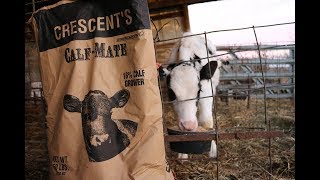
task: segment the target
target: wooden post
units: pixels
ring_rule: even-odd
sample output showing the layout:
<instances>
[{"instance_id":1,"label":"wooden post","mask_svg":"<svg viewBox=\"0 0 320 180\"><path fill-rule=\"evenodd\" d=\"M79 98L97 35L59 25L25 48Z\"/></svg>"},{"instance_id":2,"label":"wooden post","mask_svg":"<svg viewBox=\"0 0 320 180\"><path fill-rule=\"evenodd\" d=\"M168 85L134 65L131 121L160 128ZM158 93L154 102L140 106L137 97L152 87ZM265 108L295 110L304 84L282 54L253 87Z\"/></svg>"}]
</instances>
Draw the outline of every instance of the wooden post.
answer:
<instances>
[{"instance_id":1,"label":"wooden post","mask_svg":"<svg viewBox=\"0 0 320 180\"><path fill-rule=\"evenodd\" d=\"M291 49L290 48L290 52L289 54L292 59L294 59L294 63L292 65L291 69L294 76L291 78L291 82L293 85L292 95L293 105L295 105L295 47Z\"/></svg>"},{"instance_id":2,"label":"wooden post","mask_svg":"<svg viewBox=\"0 0 320 180\"><path fill-rule=\"evenodd\" d=\"M188 6L185 2L185 4L183 4L183 8L184 18L184 22L185 26L184 27L184 31L190 31L190 27L189 16L188 10Z\"/></svg>"},{"instance_id":3,"label":"wooden post","mask_svg":"<svg viewBox=\"0 0 320 180\"><path fill-rule=\"evenodd\" d=\"M251 88L251 79L248 74L248 89L247 93L248 91L247 96L247 109L250 109L250 102Z\"/></svg>"}]
</instances>

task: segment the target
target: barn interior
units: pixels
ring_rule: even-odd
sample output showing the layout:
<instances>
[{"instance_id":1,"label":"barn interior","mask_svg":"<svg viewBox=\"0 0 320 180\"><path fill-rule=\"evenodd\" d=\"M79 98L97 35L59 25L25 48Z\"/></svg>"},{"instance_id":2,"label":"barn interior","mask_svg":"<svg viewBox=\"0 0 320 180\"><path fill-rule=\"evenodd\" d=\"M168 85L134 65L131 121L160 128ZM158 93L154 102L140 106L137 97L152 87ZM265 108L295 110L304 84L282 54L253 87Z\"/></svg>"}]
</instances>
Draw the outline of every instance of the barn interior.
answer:
<instances>
[{"instance_id":1,"label":"barn interior","mask_svg":"<svg viewBox=\"0 0 320 180\"><path fill-rule=\"evenodd\" d=\"M192 179L197 180L206 179L295 179L295 74L294 70L295 44L273 46L261 46L260 62L258 56L251 59L241 57L242 53L251 51L256 53L259 49L255 46L220 46L216 48L222 54L218 57L230 60L230 66L225 68L221 72L221 81L215 98L214 119L216 133L214 137L217 141L218 151L218 158L211 158L206 154L189 154L190 161L177 158L177 153L170 149L171 138L166 134L166 128L177 125L176 115L166 93L166 82L159 79L159 84L163 106L163 115L165 135L166 158L177 180ZM34 35L30 26L26 23L25 28L25 175L26 179L49 179L49 164L46 134L46 105L43 97L37 48ZM183 32L190 30L188 6L199 3L212 2L212 0L148 0L150 19L154 40L156 61L161 64L165 64L175 43L182 37ZM59 0L26 0L25 5L25 22L29 20L33 12L40 8L54 3ZM273 50L285 50L286 57L276 58L271 57L267 54ZM278 64L276 68L261 63L261 59L271 59L269 63ZM280 65L287 64L289 68ZM214 136L207 134L206 138Z\"/></svg>"}]
</instances>

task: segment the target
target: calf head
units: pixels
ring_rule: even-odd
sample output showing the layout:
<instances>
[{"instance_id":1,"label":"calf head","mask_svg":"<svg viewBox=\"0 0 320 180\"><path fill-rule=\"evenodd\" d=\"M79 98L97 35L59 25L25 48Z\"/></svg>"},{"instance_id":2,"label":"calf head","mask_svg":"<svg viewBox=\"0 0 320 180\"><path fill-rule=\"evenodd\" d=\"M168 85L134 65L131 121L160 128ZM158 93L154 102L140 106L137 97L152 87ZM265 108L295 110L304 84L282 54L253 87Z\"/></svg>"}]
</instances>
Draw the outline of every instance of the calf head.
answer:
<instances>
[{"instance_id":1,"label":"calf head","mask_svg":"<svg viewBox=\"0 0 320 180\"><path fill-rule=\"evenodd\" d=\"M189 130L191 131L197 129L198 123L196 115L197 109L196 98L198 97L200 88L199 85L199 74L194 67L184 64L180 64L172 69L170 73L167 77L167 83L169 100L173 102L174 109L178 117L178 124L181 130Z\"/></svg>"},{"instance_id":2,"label":"calf head","mask_svg":"<svg viewBox=\"0 0 320 180\"><path fill-rule=\"evenodd\" d=\"M198 102L200 95L201 91L203 91L202 83L200 82L206 81L211 82L209 81L215 73L218 67L220 62L212 61L203 66L198 70L190 63L181 63L173 67L170 72L167 76L167 83L169 100L173 102L174 109L178 117L178 125L181 130L195 131L198 127L197 112Z\"/></svg>"},{"instance_id":3,"label":"calf head","mask_svg":"<svg viewBox=\"0 0 320 180\"><path fill-rule=\"evenodd\" d=\"M173 102L175 112L178 117L178 124L181 130L196 131L198 124L197 116L198 104L202 107L204 113L200 113L201 119L207 119L206 113L213 110L206 110L210 109L211 105L206 107L206 104L213 103L213 98L206 100L199 100L199 98L207 96L213 96L215 93L215 89L219 81L219 68L224 64L229 63L216 60L213 56L216 54L216 48L212 42L200 36L189 36L193 33L186 32L181 40L177 42L170 55L168 61L170 64L166 67L160 67L159 71L160 79L167 75L167 83L169 99ZM212 87L211 84L210 79L212 80ZM214 91L210 91L213 87Z\"/></svg>"},{"instance_id":4,"label":"calf head","mask_svg":"<svg viewBox=\"0 0 320 180\"><path fill-rule=\"evenodd\" d=\"M121 90L116 93L109 99L102 91L98 90L94 90L88 92L83 101L81 101L76 97L68 94L64 96L63 103L65 109L70 112L77 112L81 113L83 132L85 140L86 147L89 157L90 161L103 161L111 158L118 154L127 147L130 143L128 139L128 135L119 130L118 124L125 123L135 123L126 119L125 121L114 120L111 117L113 108L120 108L124 106L127 102L130 96L129 90ZM135 134L136 126L129 126L131 127L135 127L133 136ZM125 125L120 125L123 127L130 127ZM130 130L126 132L130 132Z\"/></svg>"}]
</instances>

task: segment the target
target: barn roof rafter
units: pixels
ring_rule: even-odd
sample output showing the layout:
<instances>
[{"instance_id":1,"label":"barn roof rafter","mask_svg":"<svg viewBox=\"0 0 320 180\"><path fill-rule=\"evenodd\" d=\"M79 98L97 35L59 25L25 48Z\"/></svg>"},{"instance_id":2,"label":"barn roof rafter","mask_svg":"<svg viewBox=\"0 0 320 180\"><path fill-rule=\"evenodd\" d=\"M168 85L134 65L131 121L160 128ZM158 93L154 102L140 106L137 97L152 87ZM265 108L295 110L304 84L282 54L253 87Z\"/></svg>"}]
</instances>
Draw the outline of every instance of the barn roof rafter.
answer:
<instances>
[{"instance_id":1,"label":"barn roof rafter","mask_svg":"<svg viewBox=\"0 0 320 180\"><path fill-rule=\"evenodd\" d=\"M214 1L219 1L217 0L173 0L175 1L169 0L148 0L149 7L150 11L152 11L158 9L163 9L167 8L172 7L183 5L187 5L199 3L209 2Z\"/></svg>"}]
</instances>

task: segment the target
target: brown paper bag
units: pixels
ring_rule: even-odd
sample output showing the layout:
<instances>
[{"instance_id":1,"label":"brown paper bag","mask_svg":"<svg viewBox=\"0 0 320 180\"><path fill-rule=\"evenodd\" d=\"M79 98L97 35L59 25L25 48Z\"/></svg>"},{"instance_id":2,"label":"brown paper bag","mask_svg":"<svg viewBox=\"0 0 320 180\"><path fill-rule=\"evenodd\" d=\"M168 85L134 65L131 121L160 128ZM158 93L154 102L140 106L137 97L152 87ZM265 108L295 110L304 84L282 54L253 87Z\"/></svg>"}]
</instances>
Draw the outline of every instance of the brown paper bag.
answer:
<instances>
[{"instance_id":1,"label":"brown paper bag","mask_svg":"<svg viewBox=\"0 0 320 180\"><path fill-rule=\"evenodd\" d=\"M131 179L144 180L155 180L174 179L165 159L165 154L162 119L162 109L157 77L156 63L147 0L131 0L101 1L61 1L55 4L42 8L35 12L29 21L33 26L39 51L40 67L44 95L48 108L46 117L51 179L62 179L75 180L85 179L92 180L127 180Z\"/></svg>"}]
</instances>

